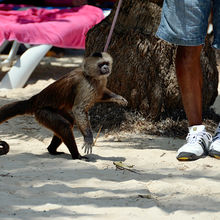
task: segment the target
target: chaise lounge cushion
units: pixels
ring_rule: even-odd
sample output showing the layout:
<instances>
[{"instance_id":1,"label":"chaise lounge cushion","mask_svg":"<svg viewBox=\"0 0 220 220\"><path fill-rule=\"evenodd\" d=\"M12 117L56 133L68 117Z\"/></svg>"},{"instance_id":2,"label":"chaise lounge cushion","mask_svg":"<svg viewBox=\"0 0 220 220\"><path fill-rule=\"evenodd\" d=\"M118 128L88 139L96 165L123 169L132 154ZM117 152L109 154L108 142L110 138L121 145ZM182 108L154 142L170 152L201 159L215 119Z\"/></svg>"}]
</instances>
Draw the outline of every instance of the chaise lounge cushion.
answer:
<instances>
[{"instance_id":1,"label":"chaise lounge cushion","mask_svg":"<svg viewBox=\"0 0 220 220\"><path fill-rule=\"evenodd\" d=\"M47 44L59 47L66 48L70 48L85 49L85 42L86 34L90 28L101 21L104 17L102 10L100 8L88 5L81 6L81 7L66 9L57 9L35 8L29 8L25 10L2 10L6 7L4 4L0 4L0 45L6 40L11 41L15 40L21 43L34 44Z\"/></svg>"}]
</instances>

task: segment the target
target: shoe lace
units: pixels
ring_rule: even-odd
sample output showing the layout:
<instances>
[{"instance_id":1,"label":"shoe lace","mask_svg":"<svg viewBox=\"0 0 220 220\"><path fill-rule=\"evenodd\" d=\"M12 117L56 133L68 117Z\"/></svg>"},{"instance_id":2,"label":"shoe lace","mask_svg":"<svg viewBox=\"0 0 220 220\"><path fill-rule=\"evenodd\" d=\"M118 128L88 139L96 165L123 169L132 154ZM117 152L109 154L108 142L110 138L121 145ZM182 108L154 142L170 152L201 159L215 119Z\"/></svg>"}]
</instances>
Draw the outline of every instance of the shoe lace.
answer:
<instances>
[{"instance_id":1,"label":"shoe lace","mask_svg":"<svg viewBox=\"0 0 220 220\"><path fill-rule=\"evenodd\" d=\"M209 133L205 131L201 131L203 132L199 132L195 134L191 133L188 133L187 137L186 138L187 142L192 144L195 143L201 143L203 139L204 140L205 139L210 142L212 141L212 135Z\"/></svg>"}]
</instances>

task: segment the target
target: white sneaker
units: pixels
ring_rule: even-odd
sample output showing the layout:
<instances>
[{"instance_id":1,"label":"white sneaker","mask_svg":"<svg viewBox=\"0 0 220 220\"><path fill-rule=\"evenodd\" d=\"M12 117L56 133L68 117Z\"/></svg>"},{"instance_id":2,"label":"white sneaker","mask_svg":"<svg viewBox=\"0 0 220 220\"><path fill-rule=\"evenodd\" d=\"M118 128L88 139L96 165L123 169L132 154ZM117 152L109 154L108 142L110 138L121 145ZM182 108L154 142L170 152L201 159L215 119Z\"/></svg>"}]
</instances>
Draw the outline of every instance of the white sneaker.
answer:
<instances>
[{"instance_id":1,"label":"white sneaker","mask_svg":"<svg viewBox=\"0 0 220 220\"><path fill-rule=\"evenodd\" d=\"M215 132L215 135L213 136L213 140L210 146L209 151L209 155L218 159L220 159L220 122Z\"/></svg>"},{"instance_id":2,"label":"white sneaker","mask_svg":"<svg viewBox=\"0 0 220 220\"><path fill-rule=\"evenodd\" d=\"M193 126L189 127L189 132L186 138L187 143L185 144L178 150L176 158L181 161L189 161L196 160L208 154L208 150L210 145L212 141L212 136L207 131L206 133L205 126L203 125L196 125L198 126Z\"/></svg>"}]
</instances>

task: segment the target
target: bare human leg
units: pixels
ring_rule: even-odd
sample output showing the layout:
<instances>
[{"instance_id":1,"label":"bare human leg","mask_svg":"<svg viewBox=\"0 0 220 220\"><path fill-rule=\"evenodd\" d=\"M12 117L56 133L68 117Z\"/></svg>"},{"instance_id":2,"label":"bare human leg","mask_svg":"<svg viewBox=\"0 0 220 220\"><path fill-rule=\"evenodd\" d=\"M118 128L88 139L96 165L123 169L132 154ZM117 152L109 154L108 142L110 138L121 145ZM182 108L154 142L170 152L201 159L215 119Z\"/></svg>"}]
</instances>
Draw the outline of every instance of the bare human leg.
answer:
<instances>
[{"instance_id":1,"label":"bare human leg","mask_svg":"<svg viewBox=\"0 0 220 220\"><path fill-rule=\"evenodd\" d=\"M176 72L179 86L181 92L183 105L189 122L189 126L198 125L202 124L202 83L203 79L200 61L200 57L202 48L202 46L179 46L177 50L176 61Z\"/></svg>"},{"instance_id":2,"label":"bare human leg","mask_svg":"<svg viewBox=\"0 0 220 220\"><path fill-rule=\"evenodd\" d=\"M177 160L184 161L195 160L200 158L207 154L212 138L210 134L206 132L205 127L202 123L202 84L203 78L201 66L200 62L200 58L202 46L179 46L177 50L176 61L176 72L179 86L181 92L183 105L189 122L189 132L186 139L187 143L180 148L177 153Z\"/></svg>"}]
</instances>

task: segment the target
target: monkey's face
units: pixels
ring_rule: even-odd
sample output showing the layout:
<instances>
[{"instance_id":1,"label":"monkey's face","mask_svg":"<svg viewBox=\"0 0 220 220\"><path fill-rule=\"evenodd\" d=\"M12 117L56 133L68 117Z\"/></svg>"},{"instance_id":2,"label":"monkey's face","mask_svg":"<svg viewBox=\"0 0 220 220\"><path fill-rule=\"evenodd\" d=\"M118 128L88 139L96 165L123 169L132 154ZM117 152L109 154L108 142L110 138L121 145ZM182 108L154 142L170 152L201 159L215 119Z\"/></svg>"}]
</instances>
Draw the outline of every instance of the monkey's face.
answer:
<instances>
[{"instance_id":1,"label":"monkey's face","mask_svg":"<svg viewBox=\"0 0 220 220\"><path fill-rule=\"evenodd\" d=\"M100 53L95 53L91 56L86 58L84 62L84 70L87 75L97 79L100 78L107 77L111 74L112 66L112 57L107 53L104 52Z\"/></svg>"},{"instance_id":2,"label":"monkey's face","mask_svg":"<svg viewBox=\"0 0 220 220\"><path fill-rule=\"evenodd\" d=\"M109 75L111 71L110 69L110 65L109 62L102 62L98 64L100 75Z\"/></svg>"}]
</instances>

